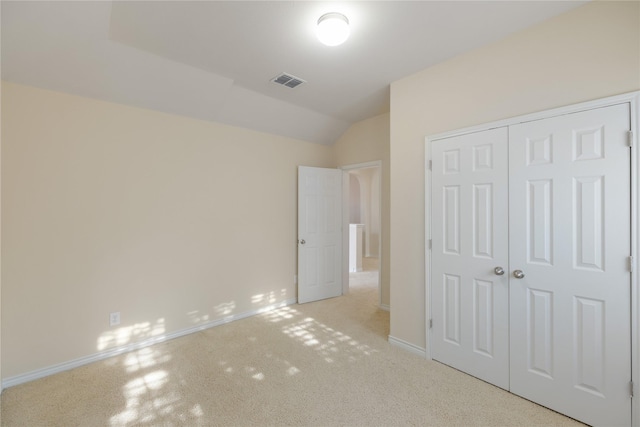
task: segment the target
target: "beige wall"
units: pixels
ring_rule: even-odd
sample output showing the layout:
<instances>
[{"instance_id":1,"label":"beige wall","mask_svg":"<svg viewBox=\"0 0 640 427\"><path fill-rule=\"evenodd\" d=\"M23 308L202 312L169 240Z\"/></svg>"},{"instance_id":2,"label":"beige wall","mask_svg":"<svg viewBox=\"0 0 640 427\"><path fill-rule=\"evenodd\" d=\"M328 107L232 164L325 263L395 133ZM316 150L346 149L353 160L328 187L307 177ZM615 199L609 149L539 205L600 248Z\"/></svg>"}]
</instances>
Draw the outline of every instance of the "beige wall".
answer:
<instances>
[{"instance_id":1,"label":"beige wall","mask_svg":"<svg viewBox=\"0 0 640 427\"><path fill-rule=\"evenodd\" d=\"M159 334L170 333L296 297L294 278L296 270L297 165L334 167L333 148L176 116L12 84L2 85L2 360L5 379ZM121 328L109 328L108 319L111 311L121 311Z\"/></svg>"},{"instance_id":2,"label":"beige wall","mask_svg":"<svg viewBox=\"0 0 640 427\"><path fill-rule=\"evenodd\" d=\"M342 135L334 145L336 164L340 166L344 166L381 160L382 164L382 172L381 229L382 252L381 257L381 305L390 306L389 270L389 230L390 195L389 135L389 114L386 113L354 124Z\"/></svg>"},{"instance_id":3,"label":"beige wall","mask_svg":"<svg viewBox=\"0 0 640 427\"><path fill-rule=\"evenodd\" d=\"M2 378L2 307L2 246L0 243L0 381ZM1 191L2 185L2 132L0 132L0 242L2 242L2 189ZM2 125L2 102L0 102L0 128ZM0 425L2 425L2 403L0 400ZM2 99L2 81L0 81L0 99ZM2 393L2 388L0 385L0 393Z\"/></svg>"},{"instance_id":4,"label":"beige wall","mask_svg":"<svg viewBox=\"0 0 640 427\"><path fill-rule=\"evenodd\" d=\"M460 56L393 83L391 87L391 243L391 336L425 349L424 151L424 136L524 114L640 89L640 2L593 2L495 43Z\"/></svg>"}]
</instances>

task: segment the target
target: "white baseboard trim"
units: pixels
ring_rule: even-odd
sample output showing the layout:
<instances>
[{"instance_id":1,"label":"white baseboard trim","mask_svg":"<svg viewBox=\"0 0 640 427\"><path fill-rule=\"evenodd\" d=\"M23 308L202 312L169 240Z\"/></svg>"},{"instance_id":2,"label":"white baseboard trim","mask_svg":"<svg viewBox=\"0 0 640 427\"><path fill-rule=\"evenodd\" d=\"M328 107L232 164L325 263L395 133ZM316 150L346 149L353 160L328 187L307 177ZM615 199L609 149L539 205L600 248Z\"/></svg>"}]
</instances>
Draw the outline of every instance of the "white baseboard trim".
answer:
<instances>
[{"instance_id":1,"label":"white baseboard trim","mask_svg":"<svg viewBox=\"0 0 640 427\"><path fill-rule=\"evenodd\" d=\"M122 346L110 349L97 353L26 373L4 379L1 384L2 390L6 388L21 384L65 371L112 357L118 355L132 351L204 330L273 310L279 308L297 303L297 299L293 298L274 304L246 312L232 315L171 333L158 336Z\"/></svg>"},{"instance_id":2,"label":"white baseboard trim","mask_svg":"<svg viewBox=\"0 0 640 427\"><path fill-rule=\"evenodd\" d=\"M422 348L410 343L390 335L388 337L388 341L390 344L403 349L407 351L422 357L426 359L426 349Z\"/></svg>"},{"instance_id":3,"label":"white baseboard trim","mask_svg":"<svg viewBox=\"0 0 640 427\"><path fill-rule=\"evenodd\" d=\"M379 304L379 308L385 311L389 312L390 310L390 306L387 304Z\"/></svg>"}]
</instances>

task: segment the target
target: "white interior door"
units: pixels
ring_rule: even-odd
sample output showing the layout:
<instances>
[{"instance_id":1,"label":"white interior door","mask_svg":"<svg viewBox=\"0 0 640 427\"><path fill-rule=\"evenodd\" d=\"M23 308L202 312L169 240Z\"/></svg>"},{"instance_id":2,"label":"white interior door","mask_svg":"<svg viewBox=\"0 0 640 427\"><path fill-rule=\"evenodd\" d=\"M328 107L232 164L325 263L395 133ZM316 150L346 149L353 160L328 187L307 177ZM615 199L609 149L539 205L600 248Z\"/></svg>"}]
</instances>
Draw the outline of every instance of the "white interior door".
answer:
<instances>
[{"instance_id":1,"label":"white interior door","mask_svg":"<svg viewBox=\"0 0 640 427\"><path fill-rule=\"evenodd\" d=\"M631 425L630 383L631 379L631 159L628 138L630 127L630 105L626 103L437 140L431 143L432 172L431 193L432 246L431 255L431 306L433 322L430 337L433 358L574 418L595 426ZM507 274L495 276L494 267L502 267Z\"/></svg>"},{"instance_id":2,"label":"white interior door","mask_svg":"<svg viewBox=\"0 0 640 427\"><path fill-rule=\"evenodd\" d=\"M432 145L432 219L433 223L432 244L432 354L433 358L505 389L509 387L509 317L508 262L508 240L506 229L508 218L508 178L507 127L435 141ZM502 274L496 274L496 269L502 269Z\"/></svg>"},{"instance_id":3,"label":"white interior door","mask_svg":"<svg viewBox=\"0 0 640 427\"><path fill-rule=\"evenodd\" d=\"M342 170L299 166L298 172L298 302L303 303L342 295L342 174Z\"/></svg>"},{"instance_id":4,"label":"white interior door","mask_svg":"<svg viewBox=\"0 0 640 427\"><path fill-rule=\"evenodd\" d=\"M509 128L510 166L509 221L511 282L511 391L522 396L592 425L631 425L631 403L629 385L631 379L630 250L630 151L628 137L630 113L628 103L516 125ZM520 279L513 277L517 269L525 275Z\"/></svg>"}]
</instances>

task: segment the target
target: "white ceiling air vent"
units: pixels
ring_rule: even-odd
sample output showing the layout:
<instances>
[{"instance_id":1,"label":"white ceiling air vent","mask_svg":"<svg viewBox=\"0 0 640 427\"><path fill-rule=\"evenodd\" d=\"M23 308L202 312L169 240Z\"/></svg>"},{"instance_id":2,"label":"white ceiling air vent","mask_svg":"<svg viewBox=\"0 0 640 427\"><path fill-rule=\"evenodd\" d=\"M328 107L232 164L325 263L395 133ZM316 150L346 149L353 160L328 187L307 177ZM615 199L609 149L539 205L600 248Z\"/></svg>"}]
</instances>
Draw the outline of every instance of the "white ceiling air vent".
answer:
<instances>
[{"instance_id":1,"label":"white ceiling air vent","mask_svg":"<svg viewBox=\"0 0 640 427\"><path fill-rule=\"evenodd\" d=\"M289 88L294 88L307 82L299 78L286 73L282 73L276 77L271 80L274 83L279 84L285 86Z\"/></svg>"}]
</instances>

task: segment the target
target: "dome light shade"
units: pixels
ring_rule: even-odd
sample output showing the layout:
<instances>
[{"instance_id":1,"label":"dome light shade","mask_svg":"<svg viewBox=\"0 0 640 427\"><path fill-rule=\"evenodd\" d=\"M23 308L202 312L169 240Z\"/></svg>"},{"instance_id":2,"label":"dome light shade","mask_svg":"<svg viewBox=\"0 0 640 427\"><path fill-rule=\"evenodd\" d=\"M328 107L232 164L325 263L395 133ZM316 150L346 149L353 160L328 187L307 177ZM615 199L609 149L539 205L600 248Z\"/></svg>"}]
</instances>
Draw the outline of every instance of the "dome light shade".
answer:
<instances>
[{"instance_id":1,"label":"dome light shade","mask_svg":"<svg viewBox=\"0 0 640 427\"><path fill-rule=\"evenodd\" d=\"M345 42L349 36L350 32L349 26L349 22L346 16L340 13L334 12L323 14L318 20L317 27L317 35L319 40L324 44L328 46L336 46Z\"/></svg>"}]
</instances>

